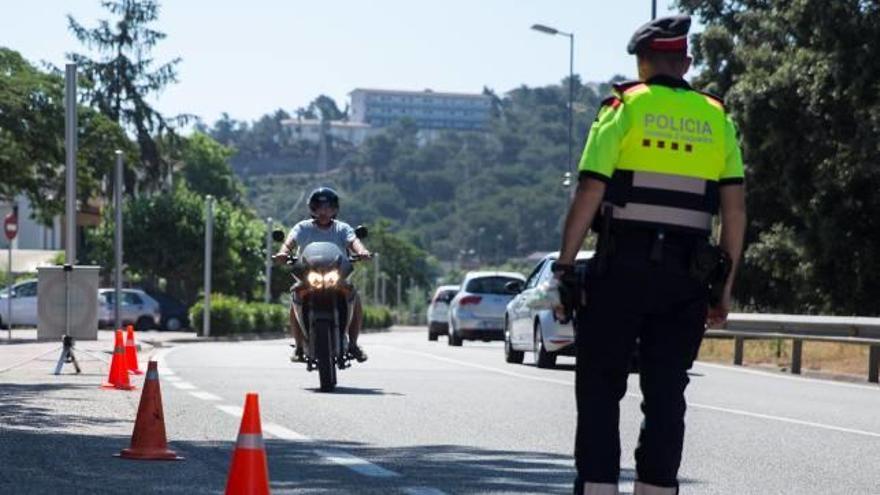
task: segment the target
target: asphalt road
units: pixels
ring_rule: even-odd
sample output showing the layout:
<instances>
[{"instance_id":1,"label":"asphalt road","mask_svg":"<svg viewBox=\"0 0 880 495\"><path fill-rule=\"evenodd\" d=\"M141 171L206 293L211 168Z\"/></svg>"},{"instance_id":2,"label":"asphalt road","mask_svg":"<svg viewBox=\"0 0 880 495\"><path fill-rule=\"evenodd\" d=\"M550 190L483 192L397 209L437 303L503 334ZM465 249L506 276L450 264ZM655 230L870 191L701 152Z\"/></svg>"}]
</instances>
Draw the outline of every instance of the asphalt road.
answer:
<instances>
[{"instance_id":1,"label":"asphalt road","mask_svg":"<svg viewBox=\"0 0 880 495\"><path fill-rule=\"evenodd\" d=\"M55 377L0 374L0 483L1 493L215 493L222 492L246 392L258 392L273 493L369 493L422 495L511 493L518 494L569 494L574 473L572 451L575 420L573 359L563 358L555 371L504 363L501 343L466 343L460 348L447 347L444 339L429 343L423 330L363 335L362 340L371 360L339 374L340 388L330 395L317 391L318 376L288 361L289 349L284 341L184 344L159 351L162 392L169 442L187 460L174 463L121 461L110 456L126 445L139 393L95 391L100 375ZM694 368L689 393L688 429L682 474L682 494L880 494L880 389L875 386L837 383L700 363ZM634 476L632 455L640 421L637 375L633 375L621 410L623 493L631 493Z\"/></svg>"},{"instance_id":2,"label":"asphalt road","mask_svg":"<svg viewBox=\"0 0 880 495\"><path fill-rule=\"evenodd\" d=\"M557 370L541 370L532 366L505 364L500 343L465 343L464 348L449 348L444 341L429 343L423 332L401 331L362 337L371 361L340 373L340 389L331 395L317 392L317 375L287 361L288 349L279 342L212 344L181 347L166 353L163 364L176 374L165 381L173 430L200 428L207 441L233 438L234 407L240 407L247 391L259 392L269 446L270 477L274 488L333 493L569 493L573 476L572 443L574 431L573 360L562 359ZM875 387L820 381L720 366L697 364L689 391L687 446L682 471L683 493L716 494L822 493L859 494L880 493L880 391ZM637 376L633 375L622 408L621 428L624 446L622 492L630 492L634 476L632 454L640 420Z\"/></svg>"}]
</instances>

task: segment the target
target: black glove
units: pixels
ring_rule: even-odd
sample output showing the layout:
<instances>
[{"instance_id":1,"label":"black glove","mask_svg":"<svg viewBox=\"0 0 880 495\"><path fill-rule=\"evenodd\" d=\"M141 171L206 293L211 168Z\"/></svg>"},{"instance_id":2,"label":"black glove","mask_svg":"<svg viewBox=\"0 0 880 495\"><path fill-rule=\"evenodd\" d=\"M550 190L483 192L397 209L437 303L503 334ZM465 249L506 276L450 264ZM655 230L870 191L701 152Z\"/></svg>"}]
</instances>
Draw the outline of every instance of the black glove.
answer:
<instances>
[{"instance_id":1,"label":"black glove","mask_svg":"<svg viewBox=\"0 0 880 495\"><path fill-rule=\"evenodd\" d=\"M573 265L554 262L551 267L551 271L556 274L559 282L558 287L560 297L560 301L563 307L564 318L559 321L564 324L572 320L573 313L577 300L577 276Z\"/></svg>"}]
</instances>

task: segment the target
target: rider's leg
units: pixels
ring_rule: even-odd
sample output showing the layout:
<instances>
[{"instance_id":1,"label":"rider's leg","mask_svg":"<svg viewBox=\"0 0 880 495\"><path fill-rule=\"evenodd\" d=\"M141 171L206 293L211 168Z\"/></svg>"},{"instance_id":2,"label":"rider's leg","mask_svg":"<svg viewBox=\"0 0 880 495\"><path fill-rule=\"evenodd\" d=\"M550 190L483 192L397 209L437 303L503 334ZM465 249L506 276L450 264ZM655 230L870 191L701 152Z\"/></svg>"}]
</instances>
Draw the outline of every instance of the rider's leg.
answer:
<instances>
[{"instance_id":1,"label":"rider's leg","mask_svg":"<svg viewBox=\"0 0 880 495\"><path fill-rule=\"evenodd\" d=\"M367 356L356 342L363 324L363 312L361 300L359 294L355 293L353 297L352 306L352 316L349 328L349 351L355 358L359 362L363 362L367 360Z\"/></svg>"},{"instance_id":2,"label":"rider's leg","mask_svg":"<svg viewBox=\"0 0 880 495\"><path fill-rule=\"evenodd\" d=\"M359 294L355 293L352 306L352 316L348 331L350 344L356 346L359 334L363 324L363 312L361 300Z\"/></svg>"},{"instance_id":3,"label":"rider's leg","mask_svg":"<svg viewBox=\"0 0 880 495\"><path fill-rule=\"evenodd\" d=\"M304 340L304 335L300 326L297 318L295 309L291 306L289 315L291 334L295 341L297 348L303 348Z\"/></svg>"}]
</instances>

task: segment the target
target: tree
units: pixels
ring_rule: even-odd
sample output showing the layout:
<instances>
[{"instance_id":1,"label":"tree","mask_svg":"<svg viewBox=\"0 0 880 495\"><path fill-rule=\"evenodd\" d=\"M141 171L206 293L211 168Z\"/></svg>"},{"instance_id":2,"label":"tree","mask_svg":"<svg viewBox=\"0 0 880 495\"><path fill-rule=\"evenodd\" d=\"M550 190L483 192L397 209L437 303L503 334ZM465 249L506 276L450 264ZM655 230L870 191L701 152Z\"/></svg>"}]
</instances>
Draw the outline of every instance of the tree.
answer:
<instances>
[{"instance_id":1,"label":"tree","mask_svg":"<svg viewBox=\"0 0 880 495\"><path fill-rule=\"evenodd\" d=\"M857 0L806 0L797 2L678 0L683 9L699 16L706 29L694 38L695 60L702 71L694 84L725 96L727 107L739 125L746 166L750 220L748 250L738 297L763 309L851 314L877 313L880 296L880 194L880 146L880 59L876 43L866 41L880 39L880 3Z\"/></svg>"},{"instance_id":2,"label":"tree","mask_svg":"<svg viewBox=\"0 0 880 495\"><path fill-rule=\"evenodd\" d=\"M224 199L234 204L241 204L243 200L243 188L233 172L228 159L234 154L234 150L224 146L205 134L197 132L183 141L181 159L183 163L181 173L192 191L202 195L210 194L219 199Z\"/></svg>"},{"instance_id":3,"label":"tree","mask_svg":"<svg viewBox=\"0 0 880 495\"><path fill-rule=\"evenodd\" d=\"M40 220L48 224L54 215L62 213L64 208L65 174L63 79L57 75L43 72L35 68L16 52L0 47L0 178L0 199L11 200L23 192L36 208ZM87 107L78 107L78 123L77 190L79 199L84 201L104 193L103 184L112 173L116 149L124 150L130 159L133 147L120 127L99 113Z\"/></svg>"},{"instance_id":4,"label":"tree","mask_svg":"<svg viewBox=\"0 0 880 495\"><path fill-rule=\"evenodd\" d=\"M106 0L101 3L111 13L119 17L113 26L109 20L100 20L96 28L87 28L68 15L69 28L81 43L98 51L100 58L94 59L82 54L74 53L68 54L68 59L80 66L87 82L86 97L101 113L134 133L140 152L140 158L145 166L147 185L155 189L169 175L169 162L163 158L157 138L167 134L174 138L174 125L187 122L191 116L181 115L169 119L163 116L146 101L149 95L159 92L169 84L177 82L176 66L181 60L177 58L154 69L149 53L166 35L147 26L158 19L159 5L155 0Z\"/></svg>"},{"instance_id":5,"label":"tree","mask_svg":"<svg viewBox=\"0 0 880 495\"><path fill-rule=\"evenodd\" d=\"M167 292L187 303L194 303L203 285L204 263L205 215L205 199L191 191L183 184L177 184L173 190L154 195L128 199L124 205L124 246L125 260L130 272L143 279L146 285L158 288L164 283ZM212 287L214 291L250 300L262 285L265 226L246 210L238 208L223 199L215 203ZM112 208L107 208L101 225L87 233L87 243L93 256L92 263L106 267L112 266L114 221Z\"/></svg>"}]
</instances>

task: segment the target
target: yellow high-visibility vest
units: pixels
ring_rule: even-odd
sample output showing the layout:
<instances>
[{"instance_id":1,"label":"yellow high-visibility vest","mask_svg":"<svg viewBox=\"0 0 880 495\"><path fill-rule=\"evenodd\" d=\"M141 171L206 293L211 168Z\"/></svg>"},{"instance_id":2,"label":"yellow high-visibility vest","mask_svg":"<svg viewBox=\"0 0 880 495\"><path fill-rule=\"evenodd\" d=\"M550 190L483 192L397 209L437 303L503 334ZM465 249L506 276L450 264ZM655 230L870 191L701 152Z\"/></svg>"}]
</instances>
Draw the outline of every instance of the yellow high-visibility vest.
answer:
<instances>
[{"instance_id":1,"label":"yellow high-visibility vest","mask_svg":"<svg viewBox=\"0 0 880 495\"><path fill-rule=\"evenodd\" d=\"M711 220L719 205L719 188L728 184L741 184L743 180L743 166L735 128L719 98L693 90L684 80L660 76L645 82L634 82L615 85L614 96L605 100L590 131L579 168L581 177L592 177L607 183L605 203L611 207L614 223L682 231L704 235L711 231Z\"/></svg>"}]
</instances>

